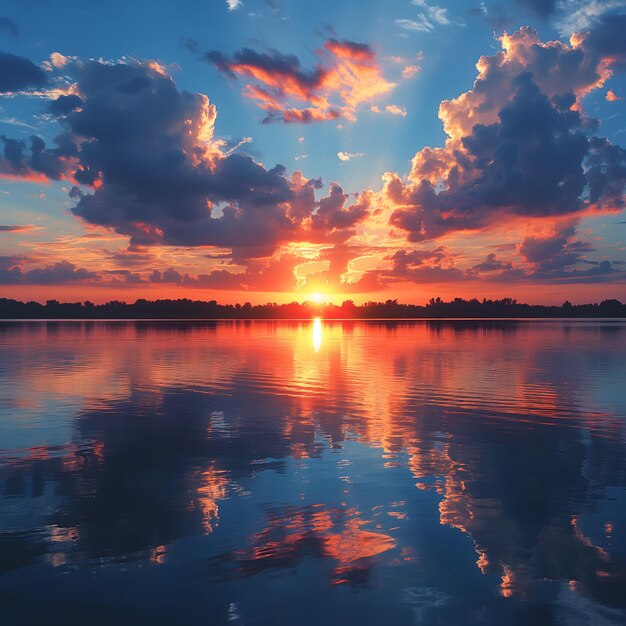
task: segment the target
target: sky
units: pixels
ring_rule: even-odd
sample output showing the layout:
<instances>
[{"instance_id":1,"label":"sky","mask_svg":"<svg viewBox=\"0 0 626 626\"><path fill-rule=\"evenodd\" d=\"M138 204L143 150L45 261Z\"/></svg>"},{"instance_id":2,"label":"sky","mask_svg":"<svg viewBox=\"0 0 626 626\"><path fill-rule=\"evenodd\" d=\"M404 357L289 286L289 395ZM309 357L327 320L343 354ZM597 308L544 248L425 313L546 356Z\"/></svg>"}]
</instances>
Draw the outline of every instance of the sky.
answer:
<instances>
[{"instance_id":1,"label":"sky","mask_svg":"<svg viewBox=\"0 0 626 626\"><path fill-rule=\"evenodd\" d=\"M626 300L626 0L520 0L504 1L350 0L196 0L88 3L71 0L6 0L0 9L0 296L25 300L94 301L177 298L259 303L317 299L335 302L395 299L421 304L433 297L512 298L531 303L591 302L611 298Z\"/></svg>"}]
</instances>

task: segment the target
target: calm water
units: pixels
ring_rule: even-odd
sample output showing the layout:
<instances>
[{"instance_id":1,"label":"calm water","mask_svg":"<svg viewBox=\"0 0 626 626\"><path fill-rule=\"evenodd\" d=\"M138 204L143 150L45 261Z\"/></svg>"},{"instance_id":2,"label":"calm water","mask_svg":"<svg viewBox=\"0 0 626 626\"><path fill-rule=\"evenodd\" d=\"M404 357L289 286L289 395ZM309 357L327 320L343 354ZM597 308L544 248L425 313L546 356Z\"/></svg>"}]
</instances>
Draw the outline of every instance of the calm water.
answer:
<instances>
[{"instance_id":1,"label":"calm water","mask_svg":"<svg viewBox=\"0 0 626 626\"><path fill-rule=\"evenodd\" d=\"M580 625L624 624L626 613L626 323L554 322L438 322L0 323L0 623L5 624L178 624L307 625L311 624Z\"/></svg>"}]
</instances>

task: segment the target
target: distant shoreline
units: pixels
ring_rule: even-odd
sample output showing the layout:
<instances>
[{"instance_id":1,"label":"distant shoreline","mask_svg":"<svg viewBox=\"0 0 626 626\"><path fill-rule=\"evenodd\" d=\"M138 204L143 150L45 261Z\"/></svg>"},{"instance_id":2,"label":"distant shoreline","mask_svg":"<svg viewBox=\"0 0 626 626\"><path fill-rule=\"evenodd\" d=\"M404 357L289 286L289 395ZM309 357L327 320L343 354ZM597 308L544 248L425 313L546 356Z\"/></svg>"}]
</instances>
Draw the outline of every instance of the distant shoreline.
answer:
<instances>
[{"instance_id":1,"label":"distant shoreline","mask_svg":"<svg viewBox=\"0 0 626 626\"><path fill-rule=\"evenodd\" d=\"M62 303L51 299L45 304L0 298L0 320L13 321L41 320L58 321L68 320L185 321L256 320L294 321L321 318L325 320L473 320L512 321L540 319L626 319L626 304L614 299L591 304L572 304L566 300L561 306L524 304L510 298L498 300L466 300L458 298L449 301L433 298L425 305L403 304L395 300L357 304L346 300L340 305L313 302L253 305L249 303L230 305L220 304L215 301L194 301L187 299L150 301L141 299L131 303L116 301L99 304L88 302Z\"/></svg>"},{"instance_id":2,"label":"distant shoreline","mask_svg":"<svg viewBox=\"0 0 626 626\"><path fill-rule=\"evenodd\" d=\"M113 323L129 323L144 322L148 323L171 322L177 323L232 322L311 322L318 319L326 323L363 322L408 322L462 322L466 323L505 322L517 323L532 322L572 322L576 321L595 322L603 322L610 321L626 323L626 316L622 317L503 317L425 317L403 318L399 317L373 318L326 318L319 316L306 318L165 318L100 318L96 317L70 318L6 318L0 317L0 323L21 323L25 322L50 323L94 322Z\"/></svg>"}]
</instances>

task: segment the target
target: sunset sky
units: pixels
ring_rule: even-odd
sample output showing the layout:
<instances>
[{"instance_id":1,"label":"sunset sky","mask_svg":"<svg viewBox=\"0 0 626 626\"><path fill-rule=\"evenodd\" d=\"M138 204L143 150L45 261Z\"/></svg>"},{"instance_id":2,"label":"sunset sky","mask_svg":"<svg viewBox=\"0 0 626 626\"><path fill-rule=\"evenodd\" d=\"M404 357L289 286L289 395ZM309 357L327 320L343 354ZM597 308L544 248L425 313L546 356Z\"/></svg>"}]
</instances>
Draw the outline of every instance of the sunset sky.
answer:
<instances>
[{"instance_id":1,"label":"sunset sky","mask_svg":"<svg viewBox=\"0 0 626 626\"><path fill-rule=\"evenodd\" d=\"M0 297L92 301L168 298L215 299L223 303L305 300L314 297L336 302L387 299L423 303L431 297L512 297L531 303L585 302L626 296L626 0L425 1L209 0L106 2L7 0L0 11Z\"/></svg>"}]
</instances>

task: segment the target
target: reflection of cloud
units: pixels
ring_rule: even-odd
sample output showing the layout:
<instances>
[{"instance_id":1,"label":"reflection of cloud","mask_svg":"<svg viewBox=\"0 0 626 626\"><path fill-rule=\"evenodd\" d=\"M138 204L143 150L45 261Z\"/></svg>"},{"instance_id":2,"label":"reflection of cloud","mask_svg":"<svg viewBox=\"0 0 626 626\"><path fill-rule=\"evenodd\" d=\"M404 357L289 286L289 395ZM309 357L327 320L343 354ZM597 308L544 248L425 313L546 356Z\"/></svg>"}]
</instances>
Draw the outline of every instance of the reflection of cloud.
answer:
<instances>
[{"instance_id":1,"label":"reflection of cloud","mask_svg":"<svg viewBox=\"0 0 626 626\"><path fill-rule=\"evenodd\" d=\"M620 599L615 589L624 580L620 556L605 535L620 522L602 517L597 533L584 525L584 512L601 512L604 493L623 469L623 424L597 392L590 364L602 362L604 372L621 372L623 328L485 323L325 322L324 350L314 356L310 322L266 323L40 324L1 328L3 381L10 365L13 378L22 382L11 389L11 407L29 400L44 404L52 397L64 397L54 419L71 421L73 444L55 447L46 444L15 452L0 463L3 496L34 508L27 532L3 538L17 556L11 561L0 552L0 566L11 568L46 561L65 568L85 557L110 566L120 561L158 564L173 562L180 538L212 532L213 551L204 565L213 579L227 581L270 572L284 572L311 558L327 560L329 581L360 586L369 581L376 564L411 566L411 549L417 546L420 566L428 573L441 552L428 533L452 534L474 546L475 555L460 550L451 564L490 576L504 597L532 599L544 579L579 581L591 598ZM426 620L457 592L443 579L440 588L414 588L406 599ZM305 479L294 491L272 491L272 506L263 500L278 480L292 481L291 459L296 459ZM31 419L24 409L17 411L45 443L47 434L37 430L43 412ZM373 481L350 466L364 452ZM248 506L262 503L263 515L247 526ZM42 487L54 496L54 506L41 507ZM346 456L338 463L329 450L344 447ZM371 503L365 504L361 489L372 484ZM341 474L328 479L328 463ZM226 535L229 548L218 548Z\"/></svg>"},{"instance_id":2,"label":"reflection of cloud","mask_svg":"<svg viewBox=\"0 0 626 626\"><path fill-rule=\"evenodd\" d=\"M396 547L395 541L387 534L363 529L369 522L361 518L357 509L324 508L321 504L300 508L291 507L284 510L272 510L267 516L264 528L252 537L249 546L217 557L212 561L212 567L221 580L252 576L265 572L297 565L299 561L310 555L329 559L335 563L331 572L331 584L360 584L366 581L375 557Z\"/></svg>"}]
</instances>

